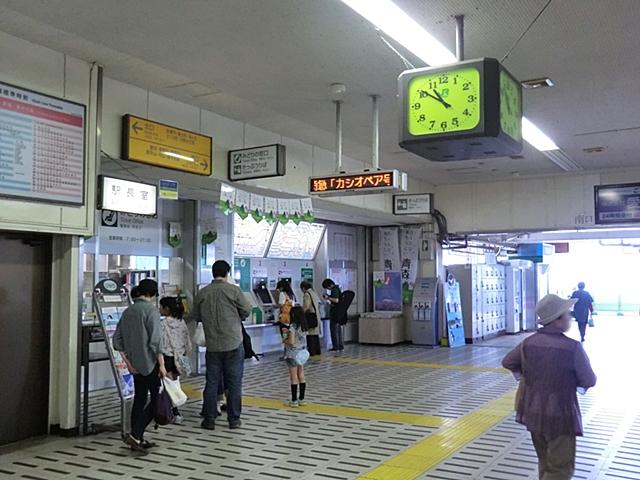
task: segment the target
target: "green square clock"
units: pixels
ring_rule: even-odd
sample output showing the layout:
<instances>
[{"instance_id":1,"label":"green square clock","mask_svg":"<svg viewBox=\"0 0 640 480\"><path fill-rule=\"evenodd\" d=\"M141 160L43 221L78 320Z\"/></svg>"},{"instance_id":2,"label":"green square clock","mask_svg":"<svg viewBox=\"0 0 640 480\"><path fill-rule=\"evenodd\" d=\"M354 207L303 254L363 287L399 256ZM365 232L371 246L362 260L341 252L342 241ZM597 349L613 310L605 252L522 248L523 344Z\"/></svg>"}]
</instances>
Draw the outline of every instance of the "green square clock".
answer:
<instances>
[{"instance_id":1,"label":"green square clock","mask_svg":"<svg viewBox=\"0 0 640 480\"><path fill-rule=\"evenodd\" d=\"M522 86L496 59L482 58L439 67L430 67L405 71L399 76L400 126L400 147L433 161L450 161L487 158L519 154L522 150Z\"/></svg>"}]
</instances>

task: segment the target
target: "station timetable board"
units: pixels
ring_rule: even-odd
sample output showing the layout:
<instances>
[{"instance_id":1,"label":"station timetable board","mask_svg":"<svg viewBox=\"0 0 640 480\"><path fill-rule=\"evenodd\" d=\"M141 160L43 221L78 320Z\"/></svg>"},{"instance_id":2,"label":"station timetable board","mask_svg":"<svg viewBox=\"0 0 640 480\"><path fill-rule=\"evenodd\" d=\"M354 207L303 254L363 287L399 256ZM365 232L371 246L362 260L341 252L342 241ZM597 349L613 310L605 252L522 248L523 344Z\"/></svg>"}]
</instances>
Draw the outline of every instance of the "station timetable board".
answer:
<instances>
[{"instance_id":1,"label":"station timetable board","mask_svg":"<svg viewBox=\"0 0 640 480\"><path fill-rule=\"evenodd\" d=\"M52 203L83 205L84 199L85 106L65 100L49 96L0 82L0 196L23 198Z\"/></svg>"}]
</instances>

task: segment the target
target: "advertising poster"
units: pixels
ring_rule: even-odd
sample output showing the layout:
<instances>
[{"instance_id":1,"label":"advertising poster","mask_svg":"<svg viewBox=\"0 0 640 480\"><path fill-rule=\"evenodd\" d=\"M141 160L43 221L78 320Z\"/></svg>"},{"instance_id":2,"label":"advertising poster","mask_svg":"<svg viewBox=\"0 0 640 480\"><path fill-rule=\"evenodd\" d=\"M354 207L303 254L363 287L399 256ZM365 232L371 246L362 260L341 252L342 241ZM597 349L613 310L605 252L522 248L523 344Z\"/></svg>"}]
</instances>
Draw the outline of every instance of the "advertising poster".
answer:
<instances>
[{"instance_id":1,"label":"advertising poster","mask_svg":"<svg viewBox=\"0 0 640 480\"><path fill-rule=\"evenodd\" d=\"M374 311L379 312L386 312L390 313L395 312L402 313L402 278L400 272L388 272L373 272L374 299Z\"/></svg>"},{"instance_id":2,"label":"advertising poster","mask_svg":"<svg viewBox=\"0 0 640 480\"><path fill-rule=\"evenodd\" d=\"M398 227L379 227L380 237L379 245L380 253L379 257L384 271L400 271L400 255L398 233Z\"/></svg>"},{"instance_id":3,"label":"advertising poster","mask_svg":"<svg viewBox=\"0 0 640 480\"><path fill-rule=\"evenodd\" d=\"M313 268L301 268L301 280L304 281L311 283L313 286L314 278L314 272Z\"/></svg>"},{"instance_id":4,"label":"advertising poster","mask_svg":"<svg viewBox=\"0 0 640 480\"><path fill-rule=\"evenodd\" d=\"M400 270L402 275L403 297L403 303L410 306L412 299L412 294L418 271L418 261L419 251L421 244L421 235L422 231L420 227L416 226L409 226L400 228L400 246L401 266Z\"/></svg>"},{"instance_id":5,"label":"advertising poster","mask_svg":"<svg viewBox=\"0 0 640 480\"><path fill-rule=\"evenodd\" d=\"M133 396L134 392L133 376L128 370L126 365L119 352L113 348L112 339L121 316L127 306L117 306L108 307L106 306L101 308L101 315L106 335L108 339L110 349L113 356L115 368L118 376L118 380L122 389L122 393L125 398Z\"/></svg>"},{"instance_id":6,"label":"advertising poster","mask_svg":"<svg viewBox=\"0 0 640 480\"><path fill-rule=\"evenodd\" d=\"M234 279L236 283L240 288L244 292L251 292L251 261L249 258L237 257L234 260Z\"/></svg>"}]
</instances>

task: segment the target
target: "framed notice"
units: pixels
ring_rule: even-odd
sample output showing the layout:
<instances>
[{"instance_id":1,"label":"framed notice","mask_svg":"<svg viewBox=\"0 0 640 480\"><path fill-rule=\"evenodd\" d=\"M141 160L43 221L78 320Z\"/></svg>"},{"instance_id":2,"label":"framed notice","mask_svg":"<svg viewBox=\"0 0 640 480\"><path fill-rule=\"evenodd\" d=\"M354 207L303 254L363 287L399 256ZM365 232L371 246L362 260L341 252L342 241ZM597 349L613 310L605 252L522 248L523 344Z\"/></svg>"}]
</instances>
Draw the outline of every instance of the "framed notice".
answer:
<instances>
[{"instance_id":1,"label":"framed notice","mask_svg":"<svg viewBox=\"0 0 640 480\"><path fill-rule=\"evenodd\" d=\"M634 183L630 184L600 185L594 186L595 200L595 224L603 224L640 223L640 183Z\"/></svg>"},{"instance_id":2,"label":"framed notice","mask_svg":"<svg viewBox=\"0 0 640 480\"><path fill-rule=\"evenodd\" d=\"M279 144L236 150L228 151L229 173L229 180L233 181L271 177L280 176L284 176L286 172L285 155L286 157L286 146Z\"/></svg>"},{"instance_id":3,"label":"framed notice","mask_svg":"<svg viewBox=\"0 0 640 480\"><path fill-rule=\"evenodd\" d=\"M105 176L101 176L99 184L98 208L100 209L126 213L150 216L155 216L157 213L157 187L156 185L130 181L112 177Z\"/></svg>"},{"instance_id":4,"label":"framed notice","mask_svg":"<svg viewBox=\"0 0 640 480\"><path fill-rule=\"evenodd\" d=\"M52 203L84 205L84 196L86 106L0 82L0 197L12 197Z\"/></svg>"},{"instance_id":5,"label":"framed notice","mask_svg":"<svg viewBox=\"0 0 640 480\"><path fill-rule=\"evenodd\" d=\"M398 215L412 215L431 214L433 211L433 194L429 193L422 194L401 194L393 196L393 214Z\"/></svg>"}]
</instances>

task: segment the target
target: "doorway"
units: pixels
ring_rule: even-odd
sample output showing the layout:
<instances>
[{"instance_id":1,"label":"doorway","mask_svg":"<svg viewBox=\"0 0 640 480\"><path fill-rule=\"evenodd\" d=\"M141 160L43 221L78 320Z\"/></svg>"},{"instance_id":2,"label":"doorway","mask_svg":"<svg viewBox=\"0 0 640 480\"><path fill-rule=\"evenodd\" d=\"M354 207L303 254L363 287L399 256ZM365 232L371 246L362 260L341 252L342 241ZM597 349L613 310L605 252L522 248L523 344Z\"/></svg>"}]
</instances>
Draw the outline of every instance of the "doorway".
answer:
<instances>
[{"instance_id":1,"label":"doorway","mask_svg":"<svg viewBox=\"0 0 640 480\"><path fill-rule=\"evenodd\" d=\"M48 420L50 327L51 256L51 237L26 234L0 234L0 364L7 375L7 381L2 390L2 407L0 411L0 446L27 438L48 434Z\"/></svg>"}]
</instances>

